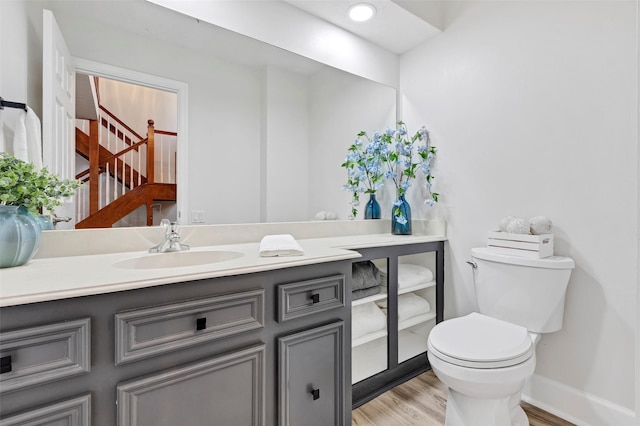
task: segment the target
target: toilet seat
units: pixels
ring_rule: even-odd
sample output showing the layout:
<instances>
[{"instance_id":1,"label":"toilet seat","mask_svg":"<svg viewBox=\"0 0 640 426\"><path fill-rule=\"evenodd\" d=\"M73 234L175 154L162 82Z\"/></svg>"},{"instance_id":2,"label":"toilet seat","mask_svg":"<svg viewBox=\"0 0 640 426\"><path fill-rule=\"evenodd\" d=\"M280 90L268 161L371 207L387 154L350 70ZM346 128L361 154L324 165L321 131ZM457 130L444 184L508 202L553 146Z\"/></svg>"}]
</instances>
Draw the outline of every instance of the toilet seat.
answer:
<instances>
[{"instance_id":1,"label":"toilet seat","mask_svg":"<svg viewBox=\"0 0 640 426\"><path fill-rule=\"evenodd\" d=\"M435 326L429 335L428 344L428 350L435 356L444 361L458 366L482 369L508 367L521 363L531 358L534 352L534 346L527 328L477 313L472 313L466 316L445 321Z\"/></svg>"}]
</instances>

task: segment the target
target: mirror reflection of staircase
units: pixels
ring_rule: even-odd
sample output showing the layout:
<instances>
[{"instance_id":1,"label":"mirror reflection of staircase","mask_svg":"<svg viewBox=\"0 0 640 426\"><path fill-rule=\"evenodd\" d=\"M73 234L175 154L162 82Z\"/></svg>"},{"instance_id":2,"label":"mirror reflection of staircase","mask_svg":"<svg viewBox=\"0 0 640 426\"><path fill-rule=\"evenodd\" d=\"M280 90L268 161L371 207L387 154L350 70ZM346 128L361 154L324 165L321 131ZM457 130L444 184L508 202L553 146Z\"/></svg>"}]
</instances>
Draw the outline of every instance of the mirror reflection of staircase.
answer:
<instances>
[{"instance_id":1,"label":"mirror reflection of staircase","mask_svg":"<svg viewBox=\"0 0 640 426\"><path fill-rule=\"evenodd\" d=\"M99 93L94 88L92 97L96 99L97 107L89 108L89 114L78 113L76 117L83 118L76 121L76 177L85 184L76 197L78 217L76 228L98 228L118 226L150 226L164 218L175 220L176 202L176 147L177 133L155 129L153 119L147 119L145 137L139 134L122 118L117 116L99 103ZM85 76L93 86L98 88L98 79L90 76ZM78 107L83 108L79 99Z\"/></svg>"}]
</instances>

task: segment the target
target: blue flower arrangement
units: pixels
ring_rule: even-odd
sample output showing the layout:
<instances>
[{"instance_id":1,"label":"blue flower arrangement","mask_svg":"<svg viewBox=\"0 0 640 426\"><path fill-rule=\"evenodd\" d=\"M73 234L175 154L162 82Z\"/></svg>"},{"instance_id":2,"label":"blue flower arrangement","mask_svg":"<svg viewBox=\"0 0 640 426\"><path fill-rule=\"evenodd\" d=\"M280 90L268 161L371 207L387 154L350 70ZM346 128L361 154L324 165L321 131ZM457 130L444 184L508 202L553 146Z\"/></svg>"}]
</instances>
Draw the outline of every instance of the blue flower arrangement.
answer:
<instances>
[{"instance_id":1,"label":"blue flower arrangement","mask_svg":"<svg viewBox=\"0 0 640 426\"><path fill-rule=\"evenodd\" d=\"M379 134L375 133L372 140L364 131L361 131L354 142L349 148L345 161L341 166L347 168L347 184L342 188L352 192L352 199L350 203L352 207L351 214L355 218L357 214L357 207L360 202L360 193L374 194L384 186L384 175L383 166L388 155L388 148L387 144L383 142Z\"/></svg>"},{"instance_id":2,"label":"blue flower arrangement","mask_svg":"<svg viewBox=\"0 0 640 426\"><path fill-rule=\"evenodd\" d=\"M387 128L384 133L375 132L371 138L363 131L359 133L357 139L349 148L347 158L341 166L347 168L348 180L343 189L352 191L353 195L351 202L353 218L357 213L356 207L359 203L359 194L364 192L375 194L377 190L383 187L385 179L392 180L396 189L396 200L394 204L393 214L399 223L407 223L399 207L403 202L402 198L420 173L424 176L424 185L428 195L423 203L428 206L433 206L438 202L439 194L431 190L434 178L432 174L432 163L436 155L437 148L431 144L430 134L424 125L415 134L409 135L405 122L398 121L396 129Z\"/></svg>"}]
</instances>

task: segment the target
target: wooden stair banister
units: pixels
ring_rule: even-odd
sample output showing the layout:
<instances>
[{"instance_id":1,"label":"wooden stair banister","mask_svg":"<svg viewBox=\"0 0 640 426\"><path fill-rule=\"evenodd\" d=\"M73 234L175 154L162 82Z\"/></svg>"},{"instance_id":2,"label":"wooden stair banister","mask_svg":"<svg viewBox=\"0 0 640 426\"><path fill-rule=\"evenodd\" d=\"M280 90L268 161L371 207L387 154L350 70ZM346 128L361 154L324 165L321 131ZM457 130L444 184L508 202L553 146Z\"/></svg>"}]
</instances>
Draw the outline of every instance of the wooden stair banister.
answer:
<instances>
[{"instance_id":1,"label":"wooden stair banister","mask_svg":"<svg viewBox=\"0 0 640 426\"><path fill-rule=\"evenodd\" d=\"M99 109L102 111L117 123L123 128L129 132L139 140L144 138L136 132L129 126L121 120L115 115L103 106L99 104ZM128 137L122 132L116 132L115 126L109 124L106 119L102 119L102 125L108 129L112 133L116 135L116 137L122 140L127 144L133 144L132 140Z\"/></svg>"},{"instance_id":2,"label":"wooden stair banister","mask_svg":"<svg viewBox=\"0 0 640 426\"><path fill-rule=\"evenodd\" d=\"M76 128L76 152L89 161L89 136L80 129ZM99 165L100 173L104 172L106 164L109 163L110 171L115 178L113 171L115 168L115 162L114 155L108 150L101 145L99 145ZM129 178L130 174L130 167L125 164L124 182L126 186L130 187L131 183ZM86 169L76 175L76 179L81 179L85 182L84 177L90 174L90 169ZM118 159L118 173L117 175L120 180L124 177L121 172L122 166L122 161ZM138 171L134 169L133 173L134 177L134 181L138 181ZM147 181L145 176L140 176L141 184L147 183ZM127 151L132 147L128 147Z\"/></svg>"}]
</instances>

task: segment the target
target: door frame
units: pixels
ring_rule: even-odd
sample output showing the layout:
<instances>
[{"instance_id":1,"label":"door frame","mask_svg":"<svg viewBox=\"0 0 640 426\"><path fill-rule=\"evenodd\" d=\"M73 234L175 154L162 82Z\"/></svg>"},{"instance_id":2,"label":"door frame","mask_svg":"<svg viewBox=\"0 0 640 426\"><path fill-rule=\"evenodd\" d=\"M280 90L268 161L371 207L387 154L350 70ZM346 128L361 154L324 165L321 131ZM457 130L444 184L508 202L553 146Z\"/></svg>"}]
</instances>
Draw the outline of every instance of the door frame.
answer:
<instances>
[{"instance_id":1,"label":"door frame","mask_svg":"<svg viewBox=\"0 0 640 426\"><path fill-rule=\"evenodd\" d=\"M141 72L126 69L111 65L80 58L75 58L75 69L76 73L86 74L165 91L175 93L177 97L177 142L176 186L177 194L176 200L177 212L177 221L181 224L188 224L188 169L188 83L169 79Z\"/></svg>"}]
</instances>

